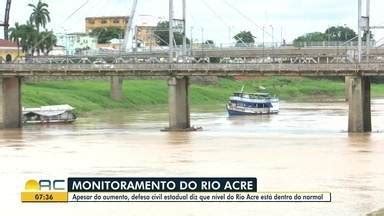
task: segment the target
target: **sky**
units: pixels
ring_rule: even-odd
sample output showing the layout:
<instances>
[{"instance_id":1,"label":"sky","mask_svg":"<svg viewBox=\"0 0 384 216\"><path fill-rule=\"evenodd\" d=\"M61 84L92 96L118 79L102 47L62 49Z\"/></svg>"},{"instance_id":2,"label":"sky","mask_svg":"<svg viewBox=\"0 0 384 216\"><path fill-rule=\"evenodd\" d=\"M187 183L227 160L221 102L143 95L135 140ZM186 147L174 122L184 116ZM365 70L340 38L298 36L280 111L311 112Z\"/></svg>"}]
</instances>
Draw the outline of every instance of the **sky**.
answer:
<instances>
[{"instance_id":1,"label":"sky","mask_svg":"<svg viewBox=\"0 0 384 216\"><path fill-rule=\"evenodd\" d=\"M357 0L230 0L187 0L187 35L199 41L214 40L217 44L233 42L232 36L243 30L251 31L255 35L258 42L263 41L263 25L265 30L264 41L269 42L284 39L288 42L308 32L322 31L331 26L338 25L342 26L346 25L357 30ZM56 32L85 32L85 17L92 16L127 16L130 12L132 0L42 0L48 3L52 21L47 28ZM135 23L140 22L140 15L151 15L155 17L168 18L168 0L138 0L138 4ZM10 22L11 26L16 22L23 23L28 19L31 9L27 4L39 2L37 0L13 0L12 4ZM384 25L384 14L381 10L384 6L384 1L371 0L371 25ZM176 18L181 18L181 0L174 0ZM384 30L375 30L376 40L384 36ZM5 0L0 0L1 8L5 8ZM3 18L3 9L0 14Z\"/></svg>"}]
</instances>

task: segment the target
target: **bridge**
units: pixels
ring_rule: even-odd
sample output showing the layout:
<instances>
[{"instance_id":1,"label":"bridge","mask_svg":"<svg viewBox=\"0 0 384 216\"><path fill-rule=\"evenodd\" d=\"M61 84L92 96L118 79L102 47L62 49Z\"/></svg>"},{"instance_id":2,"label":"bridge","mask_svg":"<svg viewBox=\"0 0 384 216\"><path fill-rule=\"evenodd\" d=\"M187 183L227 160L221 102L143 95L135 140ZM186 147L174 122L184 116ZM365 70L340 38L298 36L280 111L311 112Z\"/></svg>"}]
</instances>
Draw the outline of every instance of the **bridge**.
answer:
<instances>
[{"instance_id":1,"label":"bridge","mask_svg":"<svg viewBox=\"0 0 384 216\"><path fill-rule=\"evenodd\" d=\"M217 76L221 77L242 76L306 76L310 77L335 76L346 76L346 85L349 101L349 115L348 132L371 132L370 81L370 77L377 76L384 76L384 49L375 49L364 57L370 60L365 63L357 63L355 54L356 48L278 48L262 50L258 48L240 48L238 49L220 49L192 50L193 55L176 58L171 62L167 62L166 55L160 53L148 52L107 55L80 56L39 57L28 59L23 62L4 64L0 64L0 76L2 80L2 120L4 128L16 128L21 127L21 92L22 78L32 76L88 76L111 77L111 96L118 101L122 98L122 89L123 77L130 76L157 76L168 77L169 99L169 130L181 131L191 129L188 97L189 77L194 76ZM216 63L209 62L211 58L216 58Z\"/></svg>"}]
</instances>

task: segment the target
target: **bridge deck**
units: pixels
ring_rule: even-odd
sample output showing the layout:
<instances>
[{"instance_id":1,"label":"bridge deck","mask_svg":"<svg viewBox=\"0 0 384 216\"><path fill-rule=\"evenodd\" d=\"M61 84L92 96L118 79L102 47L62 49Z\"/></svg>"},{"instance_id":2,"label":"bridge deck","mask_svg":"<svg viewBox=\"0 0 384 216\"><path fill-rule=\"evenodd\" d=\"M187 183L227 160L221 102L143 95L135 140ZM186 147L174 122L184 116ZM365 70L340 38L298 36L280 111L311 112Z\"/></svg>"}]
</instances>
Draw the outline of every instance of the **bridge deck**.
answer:
<instances>
[{"instance_id":1,"label":"bridge deck","mask_svg":"<svg viewBox=\"0 0 384 216\"><path fill-rule=\"evenodd\" d=\"M384 76L384 64L380 63L370 64L170 64L99 64L101 65L93 64L0 64L0 76L92 76L168 76L172 75L187 76L264 76L272 75L291 76L341 76L352 75L375 76Z\"/></svg>"}]
</instances>

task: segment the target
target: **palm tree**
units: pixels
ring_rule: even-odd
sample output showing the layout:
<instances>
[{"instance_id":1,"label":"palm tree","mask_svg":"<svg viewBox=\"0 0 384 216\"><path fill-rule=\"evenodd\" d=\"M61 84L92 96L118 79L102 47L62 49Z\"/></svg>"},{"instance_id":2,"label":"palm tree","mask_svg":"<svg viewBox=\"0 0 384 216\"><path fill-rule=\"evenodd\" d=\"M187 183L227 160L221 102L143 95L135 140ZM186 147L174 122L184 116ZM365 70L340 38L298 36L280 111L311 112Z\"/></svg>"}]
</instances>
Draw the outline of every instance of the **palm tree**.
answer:
<instances>
[{"instance_id":1,"label":"palm tree","mask_svg":"<svg viewBox=\"0 0 384 216\"><path fill-rule=\"evenodd\" d=\"M20 37L21 39L21 36L22 30L18 22L16 22L15 25L16 26L9 29L10 34L9 36L11 41L17 42Z\"/></svg>"},{"instance_id":2,"label":"palm tree","mask_svg":"<svg viewBox=\"0 0 384 216\"><path fill-rule=\"evenodd\" d=\"M10 28L10 39L15 42L19 44L19 45L22 49L22 51L28 54L32 54L33 55L35 51L34 45L38 35L36 30L32 24L28 22L25 24L19 25L19 23L15 23L15 27Z\"/></svg>"},{"instance_id":3,"label":"palm tree","mask_svg":"<svg viewBox=\"0 0 384 216\"><path fill-rule=\"evenodd\" d=\"M10 28L9 31L10 32L9 39L12 41L17 43L18 47L18 52L19 54L19 49L21 45L21 41L20 41L22 37L22 29L21 29L19 24L17 21L15 24L15 27Z\"/></svg>"},{"instance_id":4,"label":"palm tree","mask_svg":"<svg viewBox=\"0 0 384 216\"><path fill-rule=\"evenodd\" d=\"M57 39L53 32L51 31L44 31L46 32L41 32L39 35L39 43L37 47L38 47L39 51L40 51L46 55L48 55L51 50L52 52L52 50L55 45L57 41Z\"/></svg>"},{"instance_id":5,"label":"palm tree","mask_svg":"<svg viewBox=\"0 0 384 216\"><path fill-rule=\"evenodd\" d=\"M48 8L48 4L46 3L44 3L40 0L39 1L36 5L32 4L28 4L28 6L32 7L33 11L30 16L30 22L36 26L37 30L37 32L40 32L40 27L41 27L45 28L47 24L51 21L50 17L50 13L47 8Z\"/></svg>"}]
</instances>

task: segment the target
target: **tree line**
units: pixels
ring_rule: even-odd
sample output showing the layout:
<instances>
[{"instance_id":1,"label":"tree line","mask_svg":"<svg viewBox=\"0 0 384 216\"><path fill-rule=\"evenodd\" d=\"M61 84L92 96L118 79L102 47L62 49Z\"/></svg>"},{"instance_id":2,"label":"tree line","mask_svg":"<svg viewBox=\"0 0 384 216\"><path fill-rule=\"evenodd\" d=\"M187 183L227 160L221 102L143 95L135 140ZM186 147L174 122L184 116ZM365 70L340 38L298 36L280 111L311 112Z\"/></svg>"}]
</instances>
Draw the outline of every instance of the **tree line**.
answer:
<instances>
[{"instance_id":1,"label":"tree line","mask_svg":"<svg viewBox=\"0 0 384 216\"><path fill-rule=\"evenodd\" d=\"M357 33L352 29L346 26L333 26L326 29L325 32L313 32L297 37L293 42L294 45L298 46L306 42L312 42L331 41L345 42L348 41L356 41L358 40L357 35ZM363 36L362 41L366 41L368 33L366 32ZM373 39L373 35L372 32L370 35L370 39Z\"/></svg>"}]
</instances>

